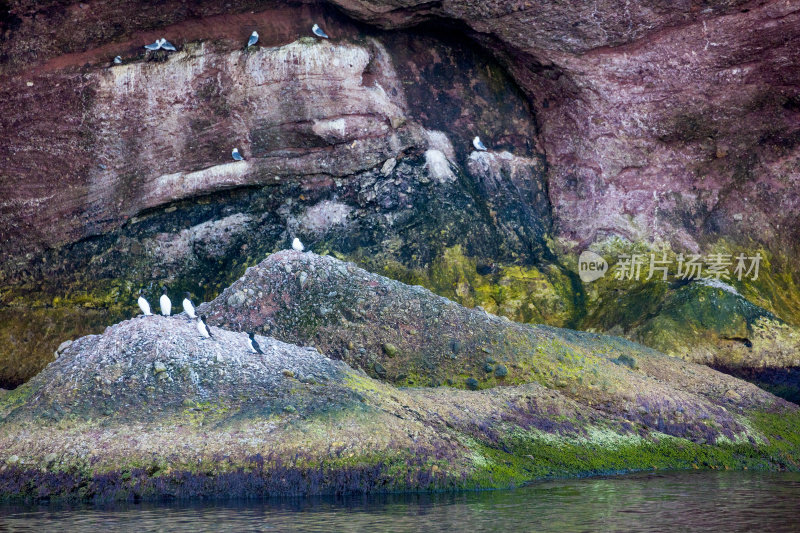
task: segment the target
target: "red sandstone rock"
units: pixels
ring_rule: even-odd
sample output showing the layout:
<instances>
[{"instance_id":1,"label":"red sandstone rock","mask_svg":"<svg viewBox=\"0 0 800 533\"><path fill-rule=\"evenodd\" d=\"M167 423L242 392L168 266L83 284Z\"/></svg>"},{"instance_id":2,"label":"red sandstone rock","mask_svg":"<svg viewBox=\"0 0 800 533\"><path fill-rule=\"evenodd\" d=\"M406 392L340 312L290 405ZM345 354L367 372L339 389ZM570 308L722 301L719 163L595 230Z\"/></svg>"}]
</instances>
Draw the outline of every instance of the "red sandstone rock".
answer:
<instances>
[{"instance_id":1,"label":"red sandstone rock","mask_svg":"<svg viewBox=\"0 0 800 533\"><path fill-rule=\"evenodd\" d=\"M550 171L549 189L559 234L568 245L583 244L614 234L634 240L662 238L687 249L698 249L711 234L795 246L798 241L798 142L800 138L800 4L796 1L686 3L659 1L627 3L604 1L590 3L449 1L445 2L339 0L335 3L351 16L388 29L442 18L460 25L504 60L534 103ZM140 43L167 32L178 45L199 39L238 39L258 25L262 44L284 44L303 34L311 19L324 21L335 39L353 32L346 22L317 6L279 7L256 13L262 6L256 2L200 3L192 7L144 6L130 2L34 5L14 1L4 23L3 62L5 106L2 195L6 198L0 211L0 234L16 243L24 233L46 242L61 242L103 229L136 209L120 210L102 183L92 154L82 151L95 133L85 111L108 99L108 79L143 67L164 84L160 72L174 63L122 67L102 76L94 69L77 73L73 66L104 61L118 53L140 51ZM186 174L218 163L215 152L188 160L181 154L207 137L227 138L243 123L234 124L246 106L233 109L234 118L211 127L194 124L203 134L187 139L191 123L225 110L187 109L197 104L176 88L132 113L124 106L118 116L127 116L129 129L109 128L106 147L117 137L146 159L150 150L131 141L135 135L147 136L163 120L176 145L155 144L152 159L166 167L143 181L180 173L141 205L147 207L174 193L177 198L206 191L185 182L206 181L225 187L261 180L276 168L264 169L261 178L245 177L244 165L186 178ZM212 45L189 53L204 65L188 65L175 76L182 77L183 88L214 91L232 84L231 68L246 56L210 53ZM28 219L45 203L60 223L44 228ZM302 174L310 166L327 173L320 161L277 167ZM129 160L108 169L108 174L141 170ZM178 124L163 115L173 103L185 122ZM38 120L44 100L53 111L49 121ZM140 90L140 77L130 82L132 90ZM41 142L50 144L46 155L38 151ZM55 238L65 225L68 231L63 238ZM332 143L329 131L320 138ZM349 127L364 130L354 121Z\"/></svg>"}]
</instances>

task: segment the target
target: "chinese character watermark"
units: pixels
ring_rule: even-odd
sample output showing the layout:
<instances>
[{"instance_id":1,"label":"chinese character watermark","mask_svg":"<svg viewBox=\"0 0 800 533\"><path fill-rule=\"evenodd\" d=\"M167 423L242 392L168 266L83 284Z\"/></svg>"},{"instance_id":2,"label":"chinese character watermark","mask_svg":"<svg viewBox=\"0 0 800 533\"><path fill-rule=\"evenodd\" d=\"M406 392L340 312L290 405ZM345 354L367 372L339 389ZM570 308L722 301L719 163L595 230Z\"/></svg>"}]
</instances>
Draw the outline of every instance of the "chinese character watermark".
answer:
<instances>
[{"instance_id":1,"label":"chinese character watermark","mask_svg":"<svg viewBox=\"0 0 800 533\"><path fill-rule=\"evenodd\" d=\"M749 278L752 282L758 279L762 256L759 252L754 256L747 256L742 253L736 255L720 253L714 253L703 256L699 254L677 255L674 259L668 258L667 253L663 252L659 254L620 254L612 269L615 280L649 280L654 279L665 281L670 278L685 280L713 279L718 281ZM579 274L583 282L588 283L604 276L609 269L606 260L594 252L584 251L579 258Z\"/></svg>"}]
</instances>

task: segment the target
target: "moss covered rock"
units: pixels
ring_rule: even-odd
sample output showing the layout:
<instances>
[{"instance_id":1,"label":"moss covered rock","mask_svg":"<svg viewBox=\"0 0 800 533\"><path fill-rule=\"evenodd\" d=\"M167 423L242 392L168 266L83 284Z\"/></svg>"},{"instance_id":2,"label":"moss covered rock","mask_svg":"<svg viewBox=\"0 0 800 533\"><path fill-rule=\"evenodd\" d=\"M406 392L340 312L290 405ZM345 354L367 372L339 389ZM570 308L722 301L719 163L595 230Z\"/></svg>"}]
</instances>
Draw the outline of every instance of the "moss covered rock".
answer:
<instances>
[{"instance_id":1,"label":"moss covered rock","mask_svg":"<svg viewBox=\"0 0 800 533\"><path fill-rule=\"evenodd\" d=\"M543 477L581 475L658 468L732 468L797 469L800 457L799 411L796 407L733 377L672 358L624 340L554 328L523 326L454 304L423 289L385 279L336 260L309 253L283 252L252 269L233 287L250 298L244 305L226 309L226 293L203 309L217 321L294 338L295 345L257 334L263 354L251 353L245 332L211 326L212 338L202 338L186 315L137 317L73 342L41 373L26 384L0 396L0 498L64 498L101 500L176 497L254 496L504 487ZM443 369L423 362L446 359L450 382L465 387L396 387L391 382L396 362L431 380ZM504 383L459 375L474 361L494 365L493 378ZM333 323L366 342L323 342L327 326ZM329 355L369 363L375 377ZM431 329L409 328L413 314L426 316ZM393 358L377 348L389 343L399 348ZM353 359L337 349L360 352L359 345L370 349ZM309 276L305 288L294 282L301 271ZM417 335L426 340L416 348L407 340ZM313 341L320 349L299 347ZM635 359L636 366L614 363Z\"/></svg>"}]
</instances>

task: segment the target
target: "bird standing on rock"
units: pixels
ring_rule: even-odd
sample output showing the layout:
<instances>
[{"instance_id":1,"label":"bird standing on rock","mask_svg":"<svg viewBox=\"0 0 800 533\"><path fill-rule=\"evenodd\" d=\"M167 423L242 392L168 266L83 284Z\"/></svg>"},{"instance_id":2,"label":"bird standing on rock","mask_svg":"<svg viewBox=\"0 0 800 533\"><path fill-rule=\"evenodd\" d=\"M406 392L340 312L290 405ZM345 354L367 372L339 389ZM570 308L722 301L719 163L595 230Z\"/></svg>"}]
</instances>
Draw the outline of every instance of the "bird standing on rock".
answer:
<instances>
[{"instance_id":1,"label":"bird standing on rock","mask_svg":"<svg viewBox=\"0 0 800 533\"><path fill-rule=\"evenodd\" d=\"M258 343L254 337L254 333L248 333L248 346L252 354L253 353L256 353L264 355Z\"/></svg>"},{"instance_id":2,"label":"bird standing on rock","mask_svg":"<svg viewBox=\"0 0 800 533\"><path fill-rule=\"evenodd\" d=\"M189 292L185 292L183 302L182 301L183 308L187 315L191 319L196 319L195 309L191 301Z\"/></svg>"},{"instance_id":3,"label":"bird standing on rock","mask_svg":"<svg viewBox=\"0 0 800 533\"><path fill-rule=\"evenodd\" d=\"M231 153L232 158L236 161L240 161L244 160L244 158L240 153L238 149L239 148L234 148Z\"/></svg>"},{"instance_id":4,"label":"bird standing on rock","mask_svg":"<svg viewBox=\"0 0 800 533\"><path fill-rule=\"evenodd\" d=\"M207 324L205 316L201 316L197 318L197 328L202 337L207 338L212 338L213 336L211 333L210 329Z\"/></svg>"},{"instance_id":5,"label":"bird standing on rock","mask_svg":"<svg viewBox=\"0 0 800 533\"><path fill-rule=\"evenodd\" d=\"M259 38L257 31L253 31L248 41L247 46L248 47L250 47L254 45L258 42Z\"/></svg>"},{"instance_id":6,"label":"bird standing on rock","mask_svg":"<svg viewBox=\"0 0 800 533\"><path fill-rule=\"evenodd\" d=\"M294 250L298 252L303 252L304 250L304 246L302 243L299 239L299 238L295 237L293 240L292 245L293 250Z\"/></svg>"},{"instance_id":7,"label":"bird standing on rock","mask_svg":"<svg viewBox=\"0 0 800 533\"><path fill-rule=\"evenodd\" d=\"M145 316L149 316L152 315L151 311L150 306L146 299L144 298L142 289L140 290L137 302L139 307Z\"/></svg>"},{"instance_id":8,"label":"bird standing on rock","mask_svg":"<svg viewBox=\"0 0 800 533\"><path fill-rule=\"evenodd\" d=\"M315 36L322 38L327 39L330 37L315 23L312 28L312 31Z\"/></svg>"},{"instance_id":9,"label":"bird standing on rock","mask_svg":"<svg viewBox=\"0 0 800 533\"><path fill-rule=\"evenodd\" d=\"M157 39L154 43L143 46L148 50L151 51L155 51L161 48L162 44L160 39Z\"/></svg>"},{"instance_id":10,"label":"bird standing on rock","mask_svg":"<svg viewBox=\"0 0 800 533\"><path fill-rule=\"evenodd\" d=\"M117 55L113 60L113 63L116 64L122 64L122 60L121 56Z\"/></svg>"},{"instance_id":11,"label":"bird standing on rock","mask_svg":"<svg viewBox=\"0 0 800 533\"><path fill-rule=\"evenodd\" d=\"M159 301L162 315L166 316L170 316L171 312L171 302L167 294L167 288L162 286L162 294Z\"/></svg>"},{"instance_id":12,"label":"bird standing on rock","mask_svg":"<svg viewBox=\"0 0 800 533\"><path fill-rule=\"evenodd\" d=\"M478 135L473 140L473 145L476 150L483 151L487 151L487 147L483 144Z\"/></svg>"}]
</instances>

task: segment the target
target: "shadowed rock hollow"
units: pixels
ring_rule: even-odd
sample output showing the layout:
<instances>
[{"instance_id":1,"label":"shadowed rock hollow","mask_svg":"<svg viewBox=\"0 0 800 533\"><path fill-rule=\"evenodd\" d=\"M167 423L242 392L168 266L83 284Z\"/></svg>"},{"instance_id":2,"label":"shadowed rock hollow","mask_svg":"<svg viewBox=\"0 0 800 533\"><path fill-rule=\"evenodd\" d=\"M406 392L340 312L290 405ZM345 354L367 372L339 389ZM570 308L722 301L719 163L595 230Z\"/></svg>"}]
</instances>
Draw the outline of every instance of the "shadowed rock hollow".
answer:
<instances>
[{"instance_id":1,"label":"shadowed rock hollow","mask_svg":"<svg viewBox=\"0 0 800 533\"><path fill-rule=\"evenodd\" d=\"M377 276L336 259L285 251L262 262L213 302L200 307L218 321L271 333L299 344L315 341L321 351L257 335L263 354L249 353L246 333L211 326L212 339L202 338L186 315L137 317L71 343L57 359L31 381L0 398L0 497L117 499L341 493L507 486L542 477L625 471L647 468L798 468L797 407L747 383L619 339L552 328L520 325L460 306L425 290ZM380 363L392 375L400 368L416 369L430 379L449 373L480 371L493 377L474 379L473 391L448 387L398 388L377 368ZM368 356L352 356L330 348L348 341L325 342L335 322L341 338L368 349ZM369 358L371 377L352 365L362 365ZM414 348L413 339L421 337L428 341Z\"/></svg>"}]
</instances>

